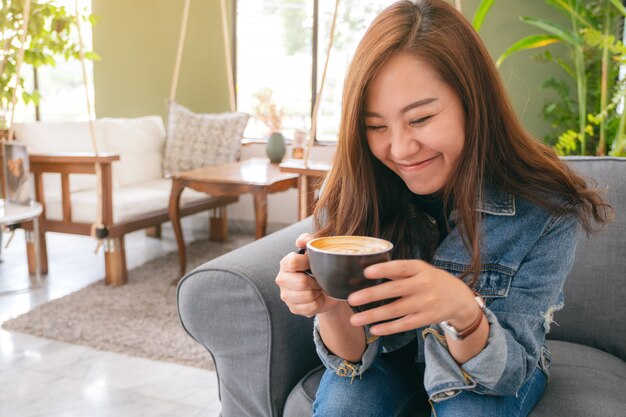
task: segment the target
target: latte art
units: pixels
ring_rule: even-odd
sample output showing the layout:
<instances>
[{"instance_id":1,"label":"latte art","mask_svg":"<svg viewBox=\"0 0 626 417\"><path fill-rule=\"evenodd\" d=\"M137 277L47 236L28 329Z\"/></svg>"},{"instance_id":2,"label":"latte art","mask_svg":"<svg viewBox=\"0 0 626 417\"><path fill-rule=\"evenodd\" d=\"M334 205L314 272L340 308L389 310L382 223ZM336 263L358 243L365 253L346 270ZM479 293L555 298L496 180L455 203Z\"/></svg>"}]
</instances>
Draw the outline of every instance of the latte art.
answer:
<instances>
[{"instance_id":1,"label":"latte art","mask_svg":"<svg viewBox=\"0 0 626 417\"><path fill-rule=\"evenodd\" d=\"M366 279L363 272L368 266L378 263L390 261L393 244L387 240L364 236L330 236L313 239L307 242L307 254L310 264L310 271L306 272L315 279L321 288L331 297L344 300L353 292L377 284L379 280L372 280Z\"/></svg>"},{"instance_id":2,"label":"latte art","mask_svg":"<svg viewBox=\"0 0 626 417\"><path fill-rule=\"evenodd\" d=\"M315 249L327 252L342 254L369 254L383 252L388 250L393 246L388 242L381 239L358 236L334 236L316 239L311 245Z\"/></svg>"}]
</instances>

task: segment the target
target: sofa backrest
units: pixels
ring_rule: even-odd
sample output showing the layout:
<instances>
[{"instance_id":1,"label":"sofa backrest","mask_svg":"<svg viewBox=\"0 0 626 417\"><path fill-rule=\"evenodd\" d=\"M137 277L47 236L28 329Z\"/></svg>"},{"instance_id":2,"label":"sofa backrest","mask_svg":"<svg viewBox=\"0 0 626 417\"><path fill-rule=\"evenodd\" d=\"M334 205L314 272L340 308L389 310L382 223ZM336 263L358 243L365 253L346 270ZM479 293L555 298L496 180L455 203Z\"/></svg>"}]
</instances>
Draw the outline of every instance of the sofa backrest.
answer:
<instances>
[{"instance_id":1,"label":"sofa backrest","mask_svg":"<svg viewBox=\"0 0 626 417\"><path fill-rule=\"evenodd\" d=\"M113 178L115 186L126 186L162 178L162 156L165 139L164 123L161 116L147 116L134 118L104 118L95 120L95 131L99 153L112 153L120 155L120 161L113 164ZM41 122L21 123L15 124L15 134L16 140L27 145L29 153L94 152L87 120L77 122ZM96 188L95 175L70 175L70 192ZM48 195L60 193L60 181L57 174L44 174L44 187Z\"/></svg>"},{"instance_id":2,"label":"sofa backrest","mask_svg":"<svg viewBox=\"0 0 626 417\"><path fill-rule=\"evenodd\" d=\"M83 152L93 152L93 146L90 137L89 125L87 121L79 122L47 122L15 123L14 128L15 138L18 142L23 143L27 146L29 154L44 153ZM70 191L73 192L97 187L95 175L70 175ZM60 174L44 174L44 188L48 195L60 194ZM95 129L99 152L108 152L102 127L96 124Z\"/></svg>"},{"instance_id":3,"label":"sofa backrest","mask_svg":"<svg viewBox=\"0 0 626 417\"><path fill-rule=\"evenodd\" d=\"M626 360L626 158L596 157L569 157L565 160L574 170L600 189L606 189L605 197L615 210L615 220L600 232L592 235L590 240L582 230L578 237L575 262L573 268L566 281L564 289L565 305L563 309L555 314L555 322L547 338L579 343L604 350Z\"/></svg>"},{"instance_id":4,"label":"sofa backrest","mask_svg":"<svg viewBox=\"0 0 626 417\"><path fill-rule=\"evenodd\" d=\"M120 154L120 161L113 164L113 174L116 185L123 186L128 186L162 178L162 159L165 140L165 130L162 118L158 115L134 118L103 118L98 120L104 131L106 143L110 153Z\"/></svg>"}]
</instances>

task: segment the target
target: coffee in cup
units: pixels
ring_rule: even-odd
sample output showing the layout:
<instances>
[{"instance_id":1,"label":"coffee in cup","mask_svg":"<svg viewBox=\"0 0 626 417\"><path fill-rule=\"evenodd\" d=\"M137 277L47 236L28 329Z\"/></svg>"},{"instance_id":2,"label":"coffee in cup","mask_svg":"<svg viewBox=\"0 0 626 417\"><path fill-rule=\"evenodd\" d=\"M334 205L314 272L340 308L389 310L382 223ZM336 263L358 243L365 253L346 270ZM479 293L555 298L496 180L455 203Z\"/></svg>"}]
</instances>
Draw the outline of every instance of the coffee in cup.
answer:
<instances>
[{"instance_id":1,"label":"coffee in cup","mask_svg":"<svg viewBox=\"0 0 626 417\"><path fill-rule=\"evenodd\" d=\"M393 249L393 243L383 239L364 236L329 236L310 240L306 246L311 268L311 274L316 280L322 289L331 297L344 300L353 292L377 284L379 280L366 279L363 274L363 270L371 265L391 260L391 253Z\"/></svg>"}]
</instances>

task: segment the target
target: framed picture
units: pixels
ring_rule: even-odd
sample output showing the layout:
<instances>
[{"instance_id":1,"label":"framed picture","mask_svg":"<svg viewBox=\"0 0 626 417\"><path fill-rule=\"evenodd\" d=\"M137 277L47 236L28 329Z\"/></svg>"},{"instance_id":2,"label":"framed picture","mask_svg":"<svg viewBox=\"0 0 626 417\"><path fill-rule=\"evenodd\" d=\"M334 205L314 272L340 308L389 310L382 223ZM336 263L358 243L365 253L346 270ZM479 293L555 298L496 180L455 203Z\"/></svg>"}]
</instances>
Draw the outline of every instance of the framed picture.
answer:
<instances>
[{"instance_id":1,"label":"framed picture","mask_svg":"<svg viewBox=\"0 0 626 417\"><path fill-rule=\"evenodd\" d=\"M3 142L3 171L2 175L6 193L5 200L9 203L27 205L31 203L31 192L29 178L29 160L26 145L15 143Z\"/></svg>"}]
</instances>

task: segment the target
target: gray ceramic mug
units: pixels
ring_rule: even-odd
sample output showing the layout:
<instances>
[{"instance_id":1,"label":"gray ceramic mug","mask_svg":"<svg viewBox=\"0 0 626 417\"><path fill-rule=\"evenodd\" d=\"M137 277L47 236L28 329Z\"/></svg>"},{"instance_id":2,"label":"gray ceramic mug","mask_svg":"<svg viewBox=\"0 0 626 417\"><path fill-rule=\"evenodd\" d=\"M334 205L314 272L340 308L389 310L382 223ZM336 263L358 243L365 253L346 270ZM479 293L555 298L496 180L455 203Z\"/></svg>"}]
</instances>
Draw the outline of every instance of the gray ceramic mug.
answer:
<instances>
[{"instance_id":1,"label":"gray ceramic mug","mask_svg":"<svg viewBox=\"0 0 626 417\"><path fill-rule=\"evenodd\" d=\"M371 280L364 277L363 270L370 265L391 260L391 253L393 249L393 244L387 240L363 236L332 236L313 239L306 244L306 252L309 258L311 271L307 271L318 283L323 290L330 296L334 298L344 300L353 292L377 284L381 280Z\"/></svg>"}]
</instances>

